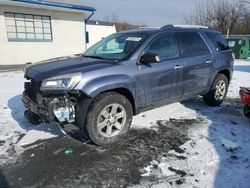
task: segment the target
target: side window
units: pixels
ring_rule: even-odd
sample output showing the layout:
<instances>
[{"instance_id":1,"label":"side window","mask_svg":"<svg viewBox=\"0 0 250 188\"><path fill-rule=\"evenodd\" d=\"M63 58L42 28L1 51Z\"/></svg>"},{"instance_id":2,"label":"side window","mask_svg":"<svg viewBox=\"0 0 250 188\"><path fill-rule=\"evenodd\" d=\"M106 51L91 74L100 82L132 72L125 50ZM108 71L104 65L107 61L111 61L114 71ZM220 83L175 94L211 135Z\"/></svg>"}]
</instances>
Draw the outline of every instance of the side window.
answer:
<instances>
[{"instance_id":1,"label":"side window","mask_svg":"<svg viewBox=\"0 0 250 188\"><path fill-rule=\"evenodd\" d=\"M218 51L228 50L229 49L229 45L228 44L220 33L206 32L207 37L208 37L215 46Z\"/></svg>"},{"instance_id":2,"label":"side window","mask_svg":"<svg viewBox=\"0 0 250 188\"><path fill-rule=\"evenodd\" d=\"M195 32L185 32L181 33L177 33L178 38L181 45L182 52L183 56L187 57L198 56L209 54L210 54L210 52L207 46L199 34Z\"/></svg>"},{"instance_id":3,"label":"side window","mask_svg":"<svg viewBox=\"0 0 250 188\"><path fill-rule=\"evenodd\" d=\"M160 59L163 60L171 58L174 58L179 56L179 51L178 46L175 35L176 34L170 33L162 35L161 36L153 40L150 45L146 48L144 52L147 53L154 53L160 56Z\"/></svg>"}]
</instances>

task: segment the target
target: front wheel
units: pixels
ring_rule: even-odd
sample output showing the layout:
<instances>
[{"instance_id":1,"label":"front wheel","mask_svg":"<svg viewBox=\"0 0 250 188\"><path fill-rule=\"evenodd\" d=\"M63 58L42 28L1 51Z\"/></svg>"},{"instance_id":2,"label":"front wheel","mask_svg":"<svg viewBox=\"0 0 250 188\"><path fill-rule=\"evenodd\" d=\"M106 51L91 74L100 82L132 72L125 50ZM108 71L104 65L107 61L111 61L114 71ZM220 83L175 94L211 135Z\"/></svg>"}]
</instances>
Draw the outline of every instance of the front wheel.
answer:
<instances>
[{"instance_id":1,"label":"front wheel","mask_svg":"<svg viewBox=\"0 0 250 188\"><path fill-rule=\"evenodd\" d=\"M87 115L86 126L87 131L90 138L95 144L100 145L106 145L114 143L120 140L125 136L129 129L131 124L133 115L132 108L130 101L124 96L114 92L105 93L101 94L95 98L90 107L89 111Z\"/></svg>"},{"instance_id":2,"label":"front wheel","mask_svg":"<svg viewBox=\"0 0 250 188\"><path fill-rule=\"evenodd\" d=\"M224 74L217 74L215 78L211 88L207 94L203 96L205 103L211 106L218 106L223 103L224 100L227 94L229 82L227 78Z\"/></svg>"}]
</instances>

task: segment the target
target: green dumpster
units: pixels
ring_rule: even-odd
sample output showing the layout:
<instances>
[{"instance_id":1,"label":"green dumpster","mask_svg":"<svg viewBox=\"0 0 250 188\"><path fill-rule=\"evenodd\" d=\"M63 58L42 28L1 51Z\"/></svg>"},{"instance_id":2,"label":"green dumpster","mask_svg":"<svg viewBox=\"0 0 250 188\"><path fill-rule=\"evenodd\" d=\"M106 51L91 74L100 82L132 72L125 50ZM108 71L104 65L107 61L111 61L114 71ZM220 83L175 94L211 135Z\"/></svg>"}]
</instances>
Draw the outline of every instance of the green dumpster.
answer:
<instances>
[{"instance_id":1,"label":"green dumpster","mask_svg":"<svg viewBox=\"0 0 250 188\"><path fill-rule=\"evenodd\" d=\"M249 43L250 39L246 38L239 38L235 39L230 38L226 39L228 43L230 48L233 52L235 56L236 59L247 59L249 55L250 51L250 45Z\"/></svg>"}]
</instances>

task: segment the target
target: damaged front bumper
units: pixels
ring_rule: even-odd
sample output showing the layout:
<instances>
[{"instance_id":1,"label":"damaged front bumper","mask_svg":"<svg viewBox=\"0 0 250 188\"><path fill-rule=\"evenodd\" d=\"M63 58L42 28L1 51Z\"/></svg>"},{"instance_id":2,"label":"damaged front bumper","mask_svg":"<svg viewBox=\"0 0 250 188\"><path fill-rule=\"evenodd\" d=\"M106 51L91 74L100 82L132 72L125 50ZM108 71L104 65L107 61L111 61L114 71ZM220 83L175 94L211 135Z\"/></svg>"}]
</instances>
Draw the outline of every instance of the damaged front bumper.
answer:
<instances>
[{"instance_id":1,"label":"damaged front bumper","mask_svg":"<svg viewBox=\"0 0 250 188\"><path fill-rule=\"evenodd\" d=\"M26 81L25 86L25 90L23 93L22 97L22 101L26 109L31 112L35 114L42 119L43 122L47 122L70 123L75 123L76 119L76 108L78 101L82 99L82 94L79 92L75 91L56 93L46 93L34 92L34 88L31 87L31 83Z\"/></svg>"}]
</instances>

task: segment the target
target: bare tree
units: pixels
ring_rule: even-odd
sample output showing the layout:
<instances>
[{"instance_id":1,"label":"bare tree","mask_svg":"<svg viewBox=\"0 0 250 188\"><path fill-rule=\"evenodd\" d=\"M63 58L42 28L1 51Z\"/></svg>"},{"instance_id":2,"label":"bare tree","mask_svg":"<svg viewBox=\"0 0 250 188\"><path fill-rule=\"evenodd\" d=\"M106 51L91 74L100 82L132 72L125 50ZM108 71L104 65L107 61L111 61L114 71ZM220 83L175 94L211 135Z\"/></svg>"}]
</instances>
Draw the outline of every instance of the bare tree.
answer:
<instances>
[{"instance_id":1,"label":"bare tree","mask_svg":"<svg viewBox=\"0 0 250 188\"><path fill-rule=\"evenodd\" d=\"M228 29L229 31L233 33L238 29L238 25L245 19L245 15L247 10L244 2L236 0L232 1L233 0L207 0L205 3L201 4L197 4L194 9L193 13L192 13L184 18L186 22L186 23L190 24L205 25L212 27L220 31L225 34L226 34Z\"/></svg>"},{"instance_id":2,"label":"bare tree","mask_svg":"<svg viewBox=\"0 0 250 188\"><path fill-rule=\"evenodd\" d=\"M119 21L119 18L116 13L112 13L114 14L109 15L111 14L107 14L104 18L103 20L108 22L112 22L115 23Z\"/></svg>"},{"instance_id":3,"label":"bare tree","mask_svg":"<svg viewBox=\"0 0 250 188\"><path fill-rule=\"evenodd\" d=\"M145 27L147 25L145 24L132 24L126 21L121 21L117 15L118 14L114 14L110 15L106 15L104 19L104 21L106 21L114 23L116 27L116 29L118 32L121 31L133 29L141 27Z\"/></svg>"}]
</instances>

